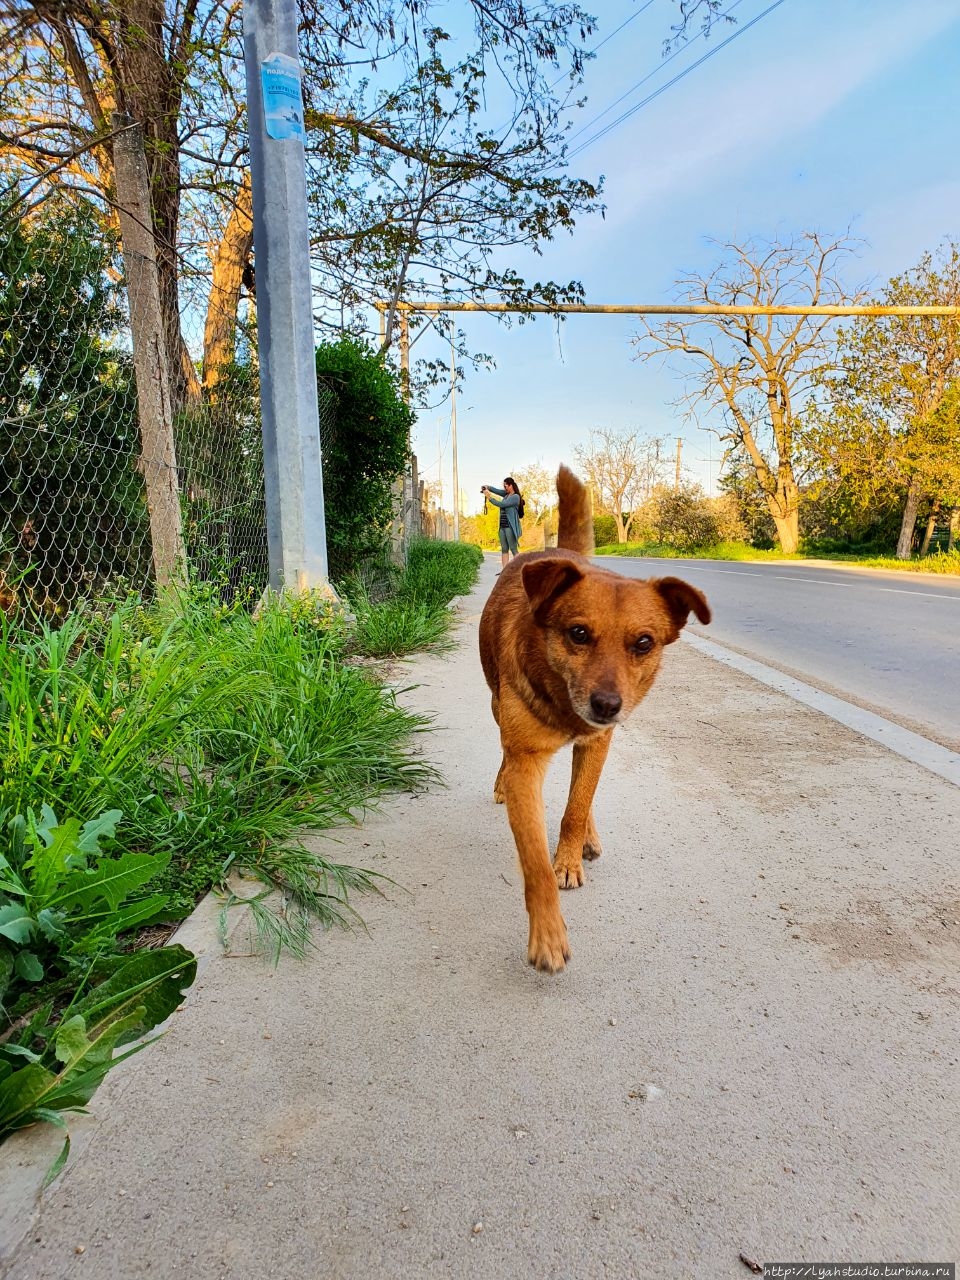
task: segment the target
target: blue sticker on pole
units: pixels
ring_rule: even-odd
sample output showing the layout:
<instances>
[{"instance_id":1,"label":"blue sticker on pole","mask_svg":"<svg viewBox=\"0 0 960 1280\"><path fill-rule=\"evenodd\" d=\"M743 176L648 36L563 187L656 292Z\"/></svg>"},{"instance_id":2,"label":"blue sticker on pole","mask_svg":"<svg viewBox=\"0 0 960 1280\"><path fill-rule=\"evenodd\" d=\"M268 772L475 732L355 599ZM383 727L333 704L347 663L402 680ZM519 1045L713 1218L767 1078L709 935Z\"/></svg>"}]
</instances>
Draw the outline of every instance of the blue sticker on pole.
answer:
<instances>
[{"instance_id":1,"label":"blue sticker on pole","mask_svg":"<svg viewBox=\"0 0 960 1280\"><path fill-rule=\"evenodd\" d=\"M305 138L304 113L301 86L301 73L297 60L291 56L276 52L269 55L261 64L261 79L266 133L272 138L281 139L293 137L303 142Z\"/></svg>"}]
</instances>

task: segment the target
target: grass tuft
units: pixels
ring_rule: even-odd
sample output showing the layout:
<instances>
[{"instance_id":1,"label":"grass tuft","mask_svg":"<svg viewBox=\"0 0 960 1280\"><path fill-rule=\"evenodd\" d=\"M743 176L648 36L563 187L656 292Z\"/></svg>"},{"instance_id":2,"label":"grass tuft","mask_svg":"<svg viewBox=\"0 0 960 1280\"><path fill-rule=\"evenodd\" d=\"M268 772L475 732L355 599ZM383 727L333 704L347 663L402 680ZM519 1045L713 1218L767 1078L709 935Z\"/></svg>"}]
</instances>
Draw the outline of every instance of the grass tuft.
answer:
<instances>
[{"instance_id":1,"label":"grass tuft","mask_svg":"<svg viewBox=\"0 0 960 1280\"><path fill-rule=\"evenodd\" d=\"M353 644L357 653L376 658L397 658L416 651L442 651L451 646L450 633L453 622L448 606L454 596L468 594L476 581L482 554L478 548L465 544L419 539L411 545L406 568L395 581L393 595L374 603L368 583L355 576L341 585L357 621Z\"/></svg>"}]
</instances>

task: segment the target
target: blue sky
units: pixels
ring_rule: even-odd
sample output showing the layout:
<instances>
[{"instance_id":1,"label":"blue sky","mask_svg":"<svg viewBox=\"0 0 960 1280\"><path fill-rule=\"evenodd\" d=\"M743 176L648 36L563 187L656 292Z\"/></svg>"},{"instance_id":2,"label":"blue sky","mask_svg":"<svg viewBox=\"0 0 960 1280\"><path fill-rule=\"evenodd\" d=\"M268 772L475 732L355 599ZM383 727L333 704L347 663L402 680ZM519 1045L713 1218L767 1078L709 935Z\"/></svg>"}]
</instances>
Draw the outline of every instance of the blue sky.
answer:
<instances>
[{"instance_id":1,"label":"blue sky","mask_svg":"<svg viewBox=\"0 0 960 1280\"><path fill-rule=\"evenodd\" d=\"M960 101L960 0L788 0L574 160L571 171L590 178L604 174L606 218L589 217L550 245L542 258L513 254L509 261L530 278L580 279L590 303L669 302L678 273L713 266L717 253L706 238L770 237L815 229L841 235L848 227L867 242L845 273L849 286L882 281L913 264L946 236L960 237ZM721 445L672 406L684 386L677 372L635 362L629 340L637 322L616 316L570 317L559 327L548 317L507 330L487 316L459 316L471 348L495 355L493 373L471 373L459 391L458 414L460 486L468 513L478 508L479 487L538 460L550 467L569 459L594 427L628 428L683 441L685 473L710 489L716 482ZM573 128L587 124L652 70L656 75L599 123L605 124L739 28L724 25L663 67L660 47L677 10L668 0L657 0L600 50L586 72L587 103ZM422 411L413 439L423 475L436 482L440 436L445 506L452 492L448 408ZM641 6L637 1L596 0L585 6L599 17L598 43ZM770 0L740 0L734 10L740 29L769 6ZM443 358L444 346L426 336L414 352Z\"/></svg>"}]
</instances>

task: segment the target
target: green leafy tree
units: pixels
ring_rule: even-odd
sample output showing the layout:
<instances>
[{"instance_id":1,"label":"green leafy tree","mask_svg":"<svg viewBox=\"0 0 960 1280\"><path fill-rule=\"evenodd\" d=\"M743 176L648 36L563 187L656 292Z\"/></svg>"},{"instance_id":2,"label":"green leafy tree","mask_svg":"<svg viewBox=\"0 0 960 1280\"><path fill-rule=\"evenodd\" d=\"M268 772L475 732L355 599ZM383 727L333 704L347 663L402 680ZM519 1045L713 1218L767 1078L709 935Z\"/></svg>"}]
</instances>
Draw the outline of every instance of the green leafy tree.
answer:
<instances>
[{"instance_id":1,"label":"green leafy tree","mask_svg":"<svg viewBox=\"0 0 960 1280\"><path fill-rule=\"evenodd\" d=\"M321 397L332 396L335 400L334 424L320 432L328 551L331 575L335 580L358 569L362 563L382 550L395 510L393 486L404 470L409 454L409 439L415 416L402 397L399 378L364 341L346 336L335 342L323 344L315 352Z\"/></svg>"},{"instance_id":2,"label":"green leafy tree","mask_svg":"<svg viewBox=\"0 0 960 1280\"><path fill-rule=\"evenodd\" d=\"M850 501L861 511L899 501L901 516L896 555L903 560L910 557L918 514L924 501L951 505L955 502L959 444L951 398L960 379L960 328L955 317L894 316L857 321L841 337L836 372L824 379L827 400L816 420L815 445L827 473L846 489ZM890 280L877 300L882 305L960 305L960 243L948 240L934 253L925 253L916 267Z\"/></svg>"}]
</instances>

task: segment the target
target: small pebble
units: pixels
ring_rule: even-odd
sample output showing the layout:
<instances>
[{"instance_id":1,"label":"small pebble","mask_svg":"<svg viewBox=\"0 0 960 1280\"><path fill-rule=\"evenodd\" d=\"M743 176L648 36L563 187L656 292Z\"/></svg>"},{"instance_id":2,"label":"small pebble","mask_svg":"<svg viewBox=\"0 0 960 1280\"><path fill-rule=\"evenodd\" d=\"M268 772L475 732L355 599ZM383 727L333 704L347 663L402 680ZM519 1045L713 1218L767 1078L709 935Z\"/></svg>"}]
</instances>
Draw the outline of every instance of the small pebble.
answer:
<instances>
[{"instance_id":1,"label":"small pebble","mask_svg":"<svg viewBox=\"0 0 960 1280\"><path fill-rule=\"evenodd\" d=\"M483 1230L483 1226L482 1222L476 1222L473 1226L472 1230L472 1234L476 1236L480 1234Z\"/></svg>"},{"instance_id":2,"label":"small pebble","mask_svg":"<svg viewBox=\"0 0 960 1280\"><path fill-rule=\"evenodd\" d=\"M613 1017L608 1019L608 1024L612 1027L617 1025L617 1019Z\"/></svg>"},{"instance_id":3,"label":"small pebble","mask_svg":"<svg viewBox=\"0 0 960 1280\"><path fill-rule=\"evenodd\" d=\"M76 1255L81 1255L86 1251L86 1246L82 1245L77 1245L74 1251Z\"/></svg>"}]
</instances>

